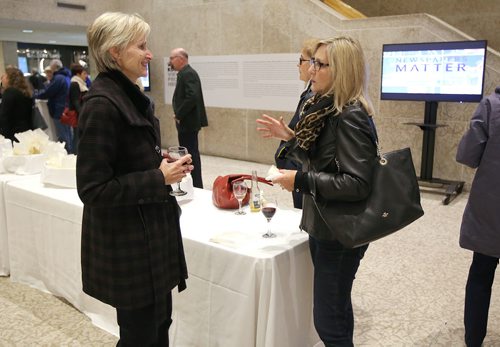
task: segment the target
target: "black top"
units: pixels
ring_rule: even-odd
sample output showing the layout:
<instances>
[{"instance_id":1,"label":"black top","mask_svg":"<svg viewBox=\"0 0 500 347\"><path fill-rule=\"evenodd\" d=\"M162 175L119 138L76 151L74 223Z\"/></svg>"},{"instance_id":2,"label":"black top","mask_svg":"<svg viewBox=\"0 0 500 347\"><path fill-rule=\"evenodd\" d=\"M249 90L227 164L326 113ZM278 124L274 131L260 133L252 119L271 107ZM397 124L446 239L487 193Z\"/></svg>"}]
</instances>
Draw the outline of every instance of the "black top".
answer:
<instances>
[{"instance_id":1,"label":"black top","mask_svg":"<svg viewBox=\"0 0 500 347\"><path fill-rule=\"evenodd\" d=\"M15 141L14 134L32 129L33 128L32 119L33 99L25 95L17 88L10 87L10 88L5 89L0 106L0 134L7 138Z\"/></svg>"},{"instance_id":2,"label":"black top","mask_svg":"<svg viewBox=\"0 0 500 347\"><path fill-rule=\"evenodd\" d=\"M177 75L177 82L172 101L173 108L176 118L180 121L176 124L178 132L189 132L198 131L202 127L208 126L208 122L204 102L201 83L200 79L197 73L190 65L186 65Z\"/></svg>"}]
</instances>

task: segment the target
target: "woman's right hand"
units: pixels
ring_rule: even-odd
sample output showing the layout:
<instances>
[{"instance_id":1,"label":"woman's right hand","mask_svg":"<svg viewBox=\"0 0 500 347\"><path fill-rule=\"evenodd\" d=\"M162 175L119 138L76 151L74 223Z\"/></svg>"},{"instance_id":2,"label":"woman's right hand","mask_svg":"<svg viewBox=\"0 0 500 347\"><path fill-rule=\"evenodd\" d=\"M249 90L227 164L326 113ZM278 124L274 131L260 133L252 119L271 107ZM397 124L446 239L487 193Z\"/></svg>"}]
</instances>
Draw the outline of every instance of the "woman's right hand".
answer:
<instances>
[{"instance_id":1,"label":"woman's right hand","mask_svg":"<svg viewBox=\"0 0 500 347\"><path fill-rule=\"evenodd\" d=\"M179 182L189 173L195 168L191 165L192 161L191 155L188 154L175 161L169 162L167 159L163 159L161 163L159 168L164 176L165 184L169 184L168 185Z\"/></svg>"},{"instance_id":2,"label":"woman's right hand","mask_svg":"<svg viewBox=\"0 0 500 347\"><path fill-rule=\"evenodd\" d=\"M262 114L262 118L256 120L257 123L264 127L257 127L257 131L262 132L262 137L266 138L270 138L272 137L287 141L291 139L295 136L294 131L285 124L282 115L278 120L269 116L265 114Z\"/></svg>"}]
</instances>

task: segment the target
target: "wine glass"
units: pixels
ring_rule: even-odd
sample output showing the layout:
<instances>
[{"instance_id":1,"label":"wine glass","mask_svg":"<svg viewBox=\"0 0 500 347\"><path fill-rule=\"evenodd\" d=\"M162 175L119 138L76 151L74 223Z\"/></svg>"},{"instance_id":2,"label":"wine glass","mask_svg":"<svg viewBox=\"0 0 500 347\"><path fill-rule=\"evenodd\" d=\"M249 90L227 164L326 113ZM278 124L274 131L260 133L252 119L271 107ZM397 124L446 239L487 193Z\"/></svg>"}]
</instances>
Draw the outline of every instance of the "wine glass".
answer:
<instances>
[{"instance_id":1,"label":"wine glass","mask_svg":"<svg viewBox=\"0 0 500 347\"><path fill-rule=\"evenodd\" d=\"M246 195L248 190L248 188L245 182L243 181L237 181L232 183L234 197L238 200L239 206L238 211L235 212L235 214L240 215L244 215L247 213L246 212L242 210L242 202Z\"/></svg>"},{"instance_id":2,"label":"wine glass","mask_svg":"<svg viewBox=\"0 0 500 347\"><path fill-rule=\"evenodd\" d=\"M267 224L268 228L266 233L262 235L265 238L272 238L276 237L276 234L272 233L271 230L271 223L270 225L271 220L275 214L277 209L277 198L275 197L268 196L266 197L262 197L261 200L261 211L267 220Z\"/></svg>"},{"instance_id":3,"label":"wine glass","mask_svg":"<svg viewBox=\"0 0 500 347\"><path fill-rule=\"evenodd\" d=\"M168 148L168 154L171 159L171 160L175 161L188 154L188 151L186 147L180 146L173 146ZM171 194L169 195L176 196L182 196L187 194L187 192L183 191L180 186L180 182L181 181L177 182L177 188L169 193Z\"/></svg>"}]
</instances>

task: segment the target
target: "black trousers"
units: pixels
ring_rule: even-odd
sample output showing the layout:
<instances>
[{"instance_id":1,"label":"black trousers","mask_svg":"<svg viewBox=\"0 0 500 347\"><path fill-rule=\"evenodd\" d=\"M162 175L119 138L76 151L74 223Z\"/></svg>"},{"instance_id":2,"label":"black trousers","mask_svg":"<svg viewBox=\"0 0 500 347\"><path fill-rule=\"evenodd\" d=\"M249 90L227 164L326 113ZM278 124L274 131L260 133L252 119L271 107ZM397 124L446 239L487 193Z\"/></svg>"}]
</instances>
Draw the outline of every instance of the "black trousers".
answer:
<instances>
[{"instance_id":1,"label":"black trousers","mask_svg":"<svg viewBox=\"0 0 500 347\"><path fill-rule=\"evenodd\" d=\"M155 309L153 305L137 309L116 309L117 313L117 320L120 331L120 338L117 344L118 347L169 347L169 342L168 331L171 324L172 302L172 297L170 292L167 299L167 319L162 322L157 322L155 318Z\"/></svg>"},{"instance_id":2,"label":"black trousers","mask_svg":"<svg viewBox=\"0 0 500 347\"><path fill-rule=\"evenodd\" d=\"M178 132L178 139L179 145L187 148L192 157L192 163L194 167L193 171L191 173L193 180L193 186L199 188L203 188L202 176L201 169L201 162L200 155L198 147L198 131L191 132Z\"/></svg>"},{"instance_id":3,"label":"black trousers","mask_svg":"<svg viewBox=\"0 0 500 347\"><path fill-rule=\"evenodd\" d=\"M469 272L466 288L464 317L465 331L465 342L468 347L480 347L486 335L490 302L493 282L495 273L499 259L494 257L489 256L474 252L473 259Z\"/></svg>"}]
</instances>

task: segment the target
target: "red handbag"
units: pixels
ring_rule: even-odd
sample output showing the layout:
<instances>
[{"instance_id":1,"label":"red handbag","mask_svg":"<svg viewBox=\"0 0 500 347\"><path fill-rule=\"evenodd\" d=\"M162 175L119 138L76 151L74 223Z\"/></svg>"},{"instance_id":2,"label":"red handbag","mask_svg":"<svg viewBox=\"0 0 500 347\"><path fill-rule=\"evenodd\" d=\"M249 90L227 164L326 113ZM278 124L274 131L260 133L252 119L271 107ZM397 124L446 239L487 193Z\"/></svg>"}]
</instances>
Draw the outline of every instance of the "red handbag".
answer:
<instances>
[{"instance_id":1,"label":"red handbag","mask_svg":"<svg viewBox=\"0 0 500 347\"><path fill-rule=\"evenodd\" d=\"M212 196L213 204L218 207L224 209L236 209L239 207L238 200L234 196L232 190L232 186L233 182L245 180L251 180L253 176L245 174L229 174L231 175L219 176L214 180L212 192ZM248 189L247 193L243 200L242 205L248 204L250 197L250 189ZM272 182L268 181L264 178L258 176L258 181L273 186Z\"/></svg>"},{"instance_id":2,"label":"red handbag","mask_svg":"<svg viewBox=\"0 0 500 347\"><path fill-rule=\"evenodd\" d=\"M63 112L61 116L60 121L62 124L65 124L75 128L78 126L78 116L76 111L75 110L71 110L67 107L66 107Z\"/></svg>"}]
</instances>

